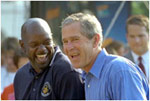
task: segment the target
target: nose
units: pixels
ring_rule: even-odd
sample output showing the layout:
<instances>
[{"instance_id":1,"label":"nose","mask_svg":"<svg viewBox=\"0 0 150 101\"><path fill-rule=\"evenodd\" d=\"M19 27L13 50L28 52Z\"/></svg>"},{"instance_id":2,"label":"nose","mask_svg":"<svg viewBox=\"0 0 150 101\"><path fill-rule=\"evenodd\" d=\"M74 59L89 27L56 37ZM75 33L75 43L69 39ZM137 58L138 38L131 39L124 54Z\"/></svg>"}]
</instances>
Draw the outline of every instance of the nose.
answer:
<instances>
[{"instance_id":1,"label":"nose","mask_svg":"<svg viewBox=\"0 0 150 101\"><path fill-rule=\"evenodd\" d=\"M46 48L42 43L38 48L38 52L40 53L44 53L47 49Z\"/></svg>"},{"instance_id":2,"label":"nose","mask_svg":"<svg viewBox=\"0 0 150 101\"><path fill-rule=\"evenodd\" d=\"M68 50L72 50L74 47L73 43L69 41L66 46Z\"/></svg>"},{"instance_id":3,"label":"nose","mask_svg":"<svg viewBox=\"0 0 150 101\"><path fill-rule=\"evenodd\" d=\"M135 42L140 42L140 38L139 37L135 37Z\"/></svg>"}]
</instances>

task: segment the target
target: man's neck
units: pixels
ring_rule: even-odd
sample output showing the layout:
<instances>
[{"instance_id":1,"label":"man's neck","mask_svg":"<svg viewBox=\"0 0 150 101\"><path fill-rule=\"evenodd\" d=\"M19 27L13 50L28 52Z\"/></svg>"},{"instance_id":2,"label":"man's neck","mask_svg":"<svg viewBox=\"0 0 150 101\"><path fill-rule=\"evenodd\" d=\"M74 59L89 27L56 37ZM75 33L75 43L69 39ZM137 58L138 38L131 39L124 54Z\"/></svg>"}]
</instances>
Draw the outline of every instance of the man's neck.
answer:
<instances>
[{"instance_id":1,"label":"man's neck","mask_svg":"<svg viewBox=\"0 0 150 101\"><path fill-rule=\"evenodd\" d=\"M101 51L103 49L99 48L101 49L96 50L96 53L94 50L95 53L93 58L90 62L90 63L86 65L88 66L86 66L83 68L82 68L87 74L89 72L95 62L98 55Z\"/></svg>"}]
</instances>

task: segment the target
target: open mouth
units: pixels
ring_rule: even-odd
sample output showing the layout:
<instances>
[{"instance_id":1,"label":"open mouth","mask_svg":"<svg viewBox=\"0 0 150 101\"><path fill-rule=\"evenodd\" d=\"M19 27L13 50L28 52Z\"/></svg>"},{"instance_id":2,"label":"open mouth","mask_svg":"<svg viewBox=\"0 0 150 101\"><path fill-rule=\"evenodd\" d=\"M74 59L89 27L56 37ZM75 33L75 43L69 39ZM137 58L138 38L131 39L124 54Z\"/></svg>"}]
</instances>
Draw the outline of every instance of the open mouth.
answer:
<instances>
[{"instance_id":1,"label":"open mouth","mask_svg":"<svg viewBox=\"0 0 150 101\"><path fill-rule=\"evenodd\" d=\"M41 55L36 55L36 61L39 63L45 63L47 60L47 54L43 54Z\"/></svg>"},{"instance_id":2,"label":"open mouth","mask_svg":"<svg viewBox=\"0 0 150 101\"><path fill-rule=\"evenodd\" d=\"M74 60L79 60L80 53L79 55L79 53L75 53L70 55L71 59L71 60L76 61Z\"/></svg>"}]
</instances>

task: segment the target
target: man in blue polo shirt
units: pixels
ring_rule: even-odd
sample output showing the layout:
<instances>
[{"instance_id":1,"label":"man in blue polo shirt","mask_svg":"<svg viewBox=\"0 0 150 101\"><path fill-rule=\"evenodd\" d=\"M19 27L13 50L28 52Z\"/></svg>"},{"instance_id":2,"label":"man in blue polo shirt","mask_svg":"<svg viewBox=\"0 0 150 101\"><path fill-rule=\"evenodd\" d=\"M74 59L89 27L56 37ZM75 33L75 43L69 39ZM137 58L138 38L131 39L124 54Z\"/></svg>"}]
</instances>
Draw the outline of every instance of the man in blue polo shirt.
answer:
<instances>
[{"instance_id":1,"label":"man in blue polo shirt","mask_svg":"<svg viewBox=\"0 0 150 101\"><path fill-rule=\"evenodd\" d=\"M74 70L68 58L63 54L59 48L54 46L54 44L52 40L52 34L50 29L47 23L43 19L37 18L31 18L24 23L21 30L21 36L22 40L20 40L20 44L23 50L28 57L30 61L30 62L26 64L21 68L17 71L14 82L15 98L17 100L68 100L75 99L77 100L84 99L84 89L83 85L82 80L80 77L79 73Z\"/></svg>"},{"instance_id":2,"label":"man in blue polo shirt","mask_svg":"<svg viewBox=\"0 0 150 101\"><path fill-rule=\"evenodd\" d=\"M108 54L105 49L101 48L103 38L101 25L97 19L94 15L79 13L75 13L66 18L62 23L62 39L64 51L71 61L74 67L76 68L80 68L84 70L83 77L85 80L85 96L87 100L148 100L149 98L149 89L147 80L144 75L142 71L138 68L138 66L134 64L130 61L125 58Z\"/></svg>"}]
</instances>

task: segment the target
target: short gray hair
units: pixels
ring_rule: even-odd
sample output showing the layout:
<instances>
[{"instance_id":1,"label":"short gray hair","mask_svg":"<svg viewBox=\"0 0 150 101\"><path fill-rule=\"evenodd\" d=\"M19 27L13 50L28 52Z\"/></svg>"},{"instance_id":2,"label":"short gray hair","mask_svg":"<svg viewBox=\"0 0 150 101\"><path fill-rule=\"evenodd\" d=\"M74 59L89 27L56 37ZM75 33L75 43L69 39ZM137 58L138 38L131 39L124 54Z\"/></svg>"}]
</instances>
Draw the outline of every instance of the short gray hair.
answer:
<instances>
[{"instance_id":1,"label":"short gray hair","mask_svg":"<svg viewBox=\"0 0 150 101\"><path fill-rule=\"evenodd\" d=\"M74 14L73 14L69 16L65 19L64 20L62 23L62 27L61 25L62 28L67 25L71 24L75 22L80 22L81 28L81 34L85 36L89 39L92 39L95 34L99 34L100 36L100 47L101 45L103 40L102 29L101 25L97 18L93 15L90 14L76 13Z\"/></svg>"}]
</instances>

